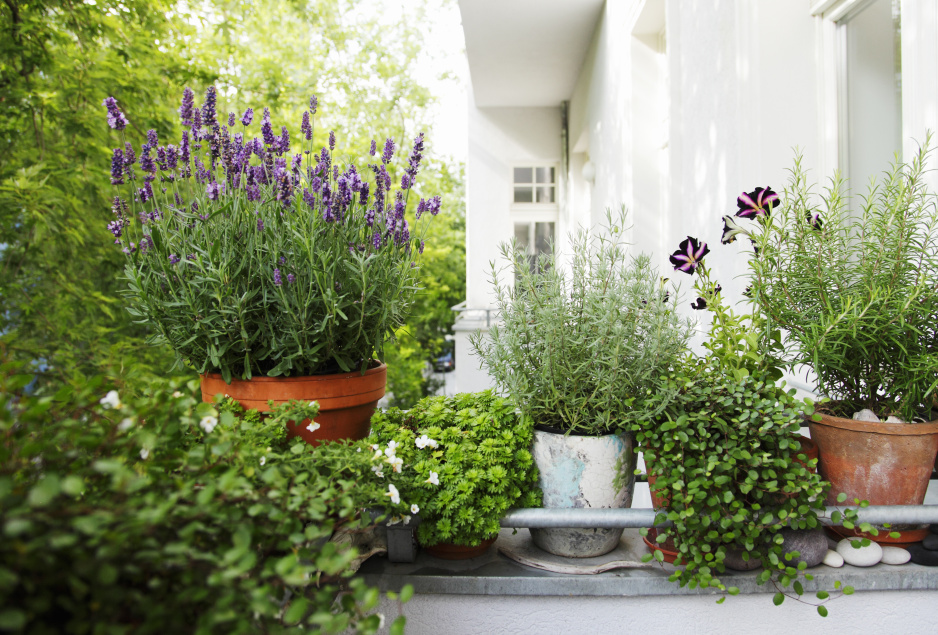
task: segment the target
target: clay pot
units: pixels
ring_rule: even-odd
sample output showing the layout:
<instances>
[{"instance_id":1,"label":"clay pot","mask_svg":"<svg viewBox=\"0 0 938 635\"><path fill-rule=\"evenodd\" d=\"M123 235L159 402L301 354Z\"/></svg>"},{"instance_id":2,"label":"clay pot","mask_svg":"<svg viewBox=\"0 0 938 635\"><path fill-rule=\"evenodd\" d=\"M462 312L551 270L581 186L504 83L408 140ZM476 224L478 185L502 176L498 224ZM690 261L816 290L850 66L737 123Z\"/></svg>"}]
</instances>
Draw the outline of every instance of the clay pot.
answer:
<instances>
[{"instance_id":1,"label":"clay pot","mask_svg":"<svg viewBox=\"0 0 938 635\"><path fill-rule=\"evenodd\" d=\"M382 363L367 370L363 376L360 372L298 377L255 377L250 380L233 379L230 385L225 383L220 374L212 373L201 376L202 401L213 402L216 394L224 394L236 399L245 409L256 409L261 412L269 411L268 400L273 400L274 405L295 399L308 402L316 400L320 407L320 414L314 420L321 426L314 432L307 430L308 419L298 425L294 422L288 423L288 435L297 436L314 445L322 441L348 439L356 440L365 438L370 433L370 421L379 400L385 393L388 366Z\"/></svg>"},{"instance_id":2,"label":"clay pot","mask_svg":"<svg viewBox=\"0 0 938 635\"><path fill-rule=\"evenodd\" d=\"M847 504L852 504L854 498L868 500L871 505L917 505L923 503L938 450L938 422L919 424L895 424L857 421L850 419L822 415L821 422L809 421L811 435L819 450L819 468L821 477L833 484L825 502L829 505L837 505L837 495L842 492L847 495ZM928 533L927 527L916 525L894 525L888 530L878 526L879 535L875 537L839 527L832 529L841 536L864 536L881 544L902 546L921 541ZM887 533L898 530L900 538L890 538Z\"/></svg>"},{"instance_id":3,"label":"clay pot","mask_svg":"<svg viewBox=\"0 0 938 635\"><path fill-rule=\"evenodd\" d=\"M423 548L426 553L437 558L451 560L461 560L473 558L483 555L487 551L497 539L497 535L482 541L479 545L473 546L458 545L451 543L440 543L430 546L424 546Z\"/></svg>"},{"instance_id":4,"label":"clay pot","mask_svg":"<svg viewBox=\"0 0 938 635\"><path fill-rule=\"evenodd\" d=\"M799 453L804 453L809 461L818 459L819 455L818 445L810 438L800 434L795 436L796 440L800 443L801 447ZM806 463L797 459L794 460L806 467L810 472L815 473L817 472L817 467L811 467Z\"/></svg>"}]
</instances>

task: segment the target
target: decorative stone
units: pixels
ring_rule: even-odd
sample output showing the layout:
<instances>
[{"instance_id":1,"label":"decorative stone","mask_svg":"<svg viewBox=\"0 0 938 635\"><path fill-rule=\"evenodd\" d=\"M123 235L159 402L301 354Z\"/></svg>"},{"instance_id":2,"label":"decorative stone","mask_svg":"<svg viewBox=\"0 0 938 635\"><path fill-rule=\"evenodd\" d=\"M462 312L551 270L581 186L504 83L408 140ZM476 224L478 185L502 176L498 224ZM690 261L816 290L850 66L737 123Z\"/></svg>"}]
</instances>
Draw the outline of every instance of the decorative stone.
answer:
<instances>
[{"instance_id":1,"label":"decorative stone","mask_svg":"<svg viewBox=\"0 0 938 635\"><path fill-rule=\"evenodd\" d=\"M938 535L933 533L929 533L922 541L922 546L926 549L934 551L938 550Z\"/></svg>"},{"instance_id":2,"label":"decorative stone","mask_svg":"<svg viewBox=\"0 0 938 635\"><path fill-rule=\"evenodd\" d=\"M726 568L738 571L746 571L753 570L761 566L761 560L757 555L750 552L748 561L743 559L743 549L727 549L723 564Z\"/></svg>"},{"instance_id":3,"label":"decorative stone","mask_svg":"<svg viewBox=\"0 0 938 635\"><path fill-rule=\"evenodd\" d=\"M846 564L862 567L873 566L881 561L883 554L883 549L879 544L872 542L867 546L862 546L858 548L853 547L850 539L844 539L838 543L837 551L843 558Z\"/></svg>"},{"instance_id":4,"label":"decorative stone","mask_svg":"<svg viewBox=\"0 0 938 635\"><path fill-rule=\"evenodd\" d=\"M837 552L832 550L828 550L822 562L826 565L832 567L838 568L844 566L844 560L842 556Z\"/></svg>"},{"instance_id":5,"label":"decorative stone","mask_svg":"<svg viewBox=\"0 0 938 635\"><path fill-rule=\"evenodd\" d=\"M938 524L933 524L929 525L929 531L933 534L938 534Z\"/></svg>"},{"instance_id":6,"label":"decorative stone","mask_svg":"<svg viewBox=\"0 0 938 635\"><path fill-rule=\"evenodd\" d=\"M868 409L864 409L860 411L853 414L853 420L863 421L870 422L881 422L878 416L872 411Z\"/></svg>"},{"instance_id":7,"label":"decorative stone","mask_svg":"<svg viewBox=\"0 0 938 635\"><path fill-rule=\"evenodd\" d=\"M908 423L903 420L894 416L888 416L885 422L888 423Z\"/></svg>"},{"instance_id":8,"label":"decorative stone","mask_svg":"<svg viewBox=\"0 0 938 635\"><path fill-rule=\"evenodd\" d=\"M784 529L780 532L783 538L782 555L795 551L799 552L799 557L793 558L790 562L786 561L786 566L797 567L798 563L805 562L808 568L819 565L824 559L828 549L827 537L822 529L810 529L806 530L792 529Z\"/></svg>"},{"instance_id":9,"label":"decorative stone","mask_svg":"<svg viewBox=\"0 0 938 635\"><path fill-rule=\"evenodd\" d=\"M925 566L933 567L938 566L938 552L925 549L920 544L916 543L909 546L907 549L911 556L911 562Z\"/></svg>"},{"instance_id":10,"label":"decorative stone","mask_svg":"<svg viewBox=\"0 0 938 635\"><path fill-rule=\"evenodd\" d=\"M828 535L827 537L828 545L828 549L832 551L836 551L839 540L832 538Z\"/></svg>"},{"instance_id":11,"label":"decorative stone","mask_svg":"<svg viewBox=\"0 0 938 635\"><path fill-rule=\"evenodd\" d=\"M894 565L900 565L909 562L911 558L910 552L903 548L891 546L882 546L883 554L881 561L885 564Z\"/></svg>"}]
</instances>

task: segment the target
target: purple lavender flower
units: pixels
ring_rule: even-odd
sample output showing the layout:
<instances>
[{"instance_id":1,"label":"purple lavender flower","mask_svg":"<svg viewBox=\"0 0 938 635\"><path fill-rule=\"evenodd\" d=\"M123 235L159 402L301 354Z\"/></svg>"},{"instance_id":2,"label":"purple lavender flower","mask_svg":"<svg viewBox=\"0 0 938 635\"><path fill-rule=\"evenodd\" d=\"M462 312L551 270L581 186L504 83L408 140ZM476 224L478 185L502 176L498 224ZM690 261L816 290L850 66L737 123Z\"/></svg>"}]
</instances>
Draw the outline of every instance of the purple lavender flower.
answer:
<instances>
[{"instance_id":1,"label":"purple lavender flower","mask_svg":"<svg viewBox=\"0 0 938 635\"><path fill-rule=\"evenodd\" d=\"M262 232L264 229L264 224L263 219L259 218L257 220L257 231Z\"/></svg>"},{"instance_id":2,"label":"purple lavender flower","mask_svg":"<svg viewBox=\"0 0 938 635\"><path fill-rule=\"evenodd\" d=\"M425 241L421 240L420 243L419 248L419 252L421 255L424 251L425 243Z\"/></svg>"},{"instance_id":3,"label":"purple lavender flower","mask_svg":"<svg viewBox=\"0 0 938 635\"><path fill-rule=\"evenodd\" d=\"M168 259L171 265L175 265L179 263L181 259L180 258L180 257L174 254L169 254Z\"/></svg>"},{"instance_id":4,"label":"purple lavender flower","mask_svg":"<svg viewBox=\"0 0 938 635\"><path fill-rule=\"evenodd\" d=\"M148 181L144 183L144 187L139 189L137 193L138 199L142 202L146 202L152 199L154 196L151 185L152 184Z\"/></svg>"},{"instance_id":5,"label":"purple lavender flower","mask_svg":"<svg viewBox=\"0 0 938 635\"><path fill-rule=\"evenodd\" d=\"M124 158L122 149L116 147L113 151L111 171L111 185L120 185L124 184L123 175L123 166Z\"/></svg>"},{"instance_id":6,"label":"purple lavender flower","mask_svg":"<svg viewBox=\"0 0 938 635\"><path fill-rule=\"evenodd\" d=\"M147 142L151 148L157 148L159 144L157 132L153 129L149 129L147 132Z\"/></svg>"},{"instance_id":7,"label":"purple lavender flower","mask_svg":"<svg viewBox=\"0 0 938 635\"><path fill-rule=\"evenodd\" d=\"M136 250L136 246L134 242L130 242L128 246L122 249L123 253L129 255L133 254Z\"/></svg>"},{"instance_id":8,"label":"purple lavender flower","mask_svg":"<svg viewBox=\"0 0 938 635\"><path fill-rule=\"evenodd\" d=\"M376 140L372 139L371 141L369 154L371 155L369 156L375 156L377 149L377 145Z\"/></svg>"},{"instance_id":9,"label":"purple lavender flower","mask_svg":"<svg viewBox=\"0 0 938 635\"><path fill-rule=\"evenodd\" d=\"M369 194L369 183L363 182L359 190L360 196L360 205L365 206L367 205Z\"/></svg>"},{"instance_id":10,"label":"purple lavender flower","mask_svg":"<svg viewBox=\"0 0 938 635\"><path fill-rule=\"evenodd\" d=\"M201 110L195 109L193 113L193 125L191 129L193 137L193 141L196 142L200 141L203 137L202 130L202 117ZM200 149L200 146L196 144L196 149Z\"/></svg>"},{"instance_id":11,"label":"purple lavender flower","mask_svg":"<svg viewBox=\"0 0 938 635\"><path fill-rule=\"evenodd\" d=\"M310 113L305 110L302 116L301 130L304 134L306 140L308 141L312 139L313 132L311 123L310 118Z\"/></svg>"},{"instance_id":12,"label":"purple lavender flower","mask_svg":"<svg viewBox=\"0 0 938 635\"><path fill-rule=\"evenodd\" d=\"M385 144L382 156L382 162L386 164L390 162L393 156L395 149L395 144L393 139L388 138Z\"/></svg>"},{"instance_id":13,"label":"purple lavender flower","mask_svg":"<svg viewBox=\"0 0 938 635\"><path fill-rule=\"evenodd\" d=\"M151 176L156 172L156 166L150 154L151 148L150 144L144 144L141 149L140 164L141 170L148 174L144 179L151 180L155 177Z\"/></svg>"},{"instance_id":14,"label":"purple lavender flower","mask_svg":"<svg viewBox=\"0 0 938 635\"><path fill-rule=\"evenodd\" d=\"M124 157L124 165L127 166L134 164L136 159L135 153L133 147L130 142L125 142Z\"/></svg>"},{"instance_id":15,"label":"purple lavender flower","mask_svg":"<svg viewBox=\"0 0 938 635\"><path fill-rule=\"evenodd\" d=\"M182 164L188 166L190 163L190 143L189 134L187 131L183 131L180 146L180 160Z\"/></svg>"},{"instance_id":16,"label":"purple lavender flower","mask_svg":"<svg viewBox=\"0 0 938 635\"><path fill-rule=\"evenodd\" d=\"M280 264L282 265L286 265L286 260L285 256L281 256L279 260Z\"/></svg>"},{"instance_id":17,"label":"purple lavender flower","mask_svg":"<svg viewBox=\"0 0 938 635\"><path fill-rule=\"evenodd\" d=\"M277 142L277 151L281 154L285 154L289 152L290 146L289 134L288 130L286 126L282 126L281 130L281 134Z\"/></svg>"},{"instance_id":18,"label":"purple lavender flower","mask_svg":"<svg viewBox=\"0 0 938 635\"><path fill-rule=\"evenodd\" d=\"M291 273L287 273L287 280L289 284L293 284L295 281L295 275Z\"/></svg>"},{"instance_id":19,"label":"purple lavender flower","mask_svg":"<svg viewBox=\"0 0 938 635\"><path fill-rule=\"evenodd\" d=\"M222 191L222 185L217 182L210 182L206 187L206 192L209 199L214 201L219 199Z\"/></svg>"},{"instance_id":20,"label":"purple lavender flower","mask_svg":"<svg viewBox=\"0 0 938 635\"><path fill-rule=\"evenodd\" d=\"M202 108L202 120L204 125L210 128L217 124L216 115L216 88L211 84L206 90L206 94L205 101Z\"/></svg>"},{"instance_id":21,"label":"purple lavender flower","mask_svg":"<svg viewBox=\"0 0 938 635\"><path fill-rule=\"evenodd\" d=\"M425 199L421 198L418 204L416 209L415 218L419 220L424 212L428 211L428 203Z\"/></svg>"},{"instance_id":22,"label":"purple lavender flower","mask_svg":"<svg viewBox=\"0 0 938 635\"><path fill-rule=\"evenodd\" d=\"M298 175L299 171L302 161L302 154L296 154L293 158L291 164L291 169L293 173Z\"/></svg>"},{"instance_id":23,"label":"purple lavender flower","mask_svg":"<svg viewBox=\"0 0 938 635\"><path fill-rule=\"evenodd\" d=\"M330 131L329 138L329 147L330 151L333 151L335 147L336 141L335 131Z\"/></svg>"},{"instance_id":24,"label":"purple lavender flower","mask_svg":"<svg viewBox=\"0 0 938 635\"><path fill-rule=\"evenodd\" d=\"M371 207L366 210L365 217L366 226L370 228L374 225L375 220L376 212L374 207Z\"/></svg>"},{"instance_id":25,"label":"purple lavender flower","mask_svg":"<svg viewBox=\"0 0 938 635\"><path fill-rule=\"evenodd\" d=\"M235 126L236 122L236 117L235 113L231 112L228 116L228 127L232 127Z\"/></svg>"},{"instance_id":26,"label":"purple lavender flower","mask_svg":"<svg viewBox=\"0 0 938 635\"><path fill-rule=\"evenodd\" d=\"M275 268L273 272L274 285L278 286L282 286L282 282L281 273L279 268Z\"/></svg>"},{"instance_id":27,"label":"purple lavender flower","mask_svg":"<svg viewBox=\"0 0 938 635\"><path fill-rule=\"evenodd\" d=\"M146 254L153 245L152 238L148 235L144 235L140 241L139 245L139 249L142 254Z\"/></svg>"},{"instance_id":28,"label":"purple lavender flower","mask_svg":"<svg viewBox=\"0 0 938 635\"><path fill-rule=\"evenodd\" d=\"M115 98L113 97L106 97L103 102L102 105L106 107L108 112L107 119L109 126L113 129L122 130L127 126L129 122L120 109Z\"/></svg>"},{"instance_id":29,"label":"purple lavender flower","mask_svg":"<svg viewBox=\"0 0 938 635\"><path fill-rule=\"evenodd\" d=\"M312 114L316 114L318 105L318 100L316 96L314 95L310 97L310 110Z\"/></svg>"},{"instance_id":30,"label":"purple lavender flower","mask_svg":"<svg viewBox=\"0 0 938 635\"><path fill-rule=\"evenodd\" d=\"M166 148L166 161L168 169L175 170L178 166L178 155L177 148L173 145L167 145Z\"/></svg>"},{"instance_id":31,"label":"purple lavender flower","mask_svg":"<svg viewBox=\"0 0 938 635\"><path fill-rule=\"evenodd\" d=\"M411 178L409 174L403 173L401 180L401 189L406 190L410 189L411 185Z\"/></svg>"},{"instance_id":32,"label":"purple lavender flower","mask_svg":"<svg viewBox=\"0 0 938 635\"><path fill-rule=\"evenodd\" d=\"M380 232L374 232L372 239L372 244L375 250L381 249L382 240Z\"/></svg>"},{"instance_id":33,"label":"purple lavender flower","mask_svg":"<svg viewBox=\"0 0 938 635\"><path fill-rule=\"evenodd\" d=\"M427 210L435 217L439 213L441 209L441 196L435 196L430 199Z\"/></svg>"},{"instance_id":34,"label":"purple lavender flower","mask_svg":"<svg viewBox=\"0 0 938 635\"><path fill-rule=\"evenodd\" d=\"M194 94L190 88L186 87L183 92L182 102L178 111L180 115L182 125L191 128L193 124Z\"/></svg>"},{"instance_id":35,"label":"purple lavender flower","mask_svg":"<svg viewBox=\"0 0 938 635\"><path fill-rule=\"evenodd\" d=\"M276 141L271 123L269 108L265 107L263 113L261 129L263 137L264 143L269 146L273 146Z\"/></svg>"},{"instance_id":36,"label":"purple lavender flower","mask_svg":"<svg viewBox=\"0 0 938 635\"><path fill-rule=\"evenodd\" d=\"M669 259L675 270L684 272L693 275L702 263L702 259L709 253L709 248L705 242L700 242L695 238L688 236L685 240L680 243L679 249L674 252Z\"/></svg>"},{"instance_id":37,"label":"purple lavender flower","mask_svg":"<svg viewBox=\"0 0 938 635\"><path fill-rule=\"evenodd\" d=\"M420 163L422 159L422 154L424 147L424 133L422 132L415 138L413 148L409 160L409 164L406 170L406 175L408 176L406 188L402 183L402 189L409 189L416 182L416 178Z\"/></svg>"},{"instance_id":38,"label":"purple lavender flower","mask_svg":"<svg viewBox=\"0 0 938 635\"><path fill-rule=\"evenodd\" d=\"M290 175L284 171L280 173L277 179L278 188L277 199L280 200L281 204L284 208L288 207L292 202L293 190Z\"/></svg>"},{"instance_id":39,"label":"purple lavender flower","mask_svg":"<svg viewBox=\"0 0 938 635\"><path fill-rule=\"evenodd\" d=\"M156 148L156 162L160 170L167 170L167 158L166 149L163 145Z\"/></svg>"},{"instance_id":40,"label":"purple lavender flower","mask_svg":"<svg viewBox=\"0 0 938 635\"><path fill-rule=\"evenodd\" d=\"M247 108L243 114L242 119L241 117L241 122L245 127L250 125L252 123L253 119L254 112L252 108Z\"/></svg>"},{"instance_id":41,"label":"purple lavender flower","mask_svg":"<svg viewBox=\"0 0 938 635\"><path fill-rule=\"evenodd\" d=\"M112 233L115 238L115 244L118 243L123 231L124 226L124 222L121 220L114 220L107 225L107 229Z\"/></svg>"},{"instance_id":42,"label":"purple lavender flower","mask_svg":"<svg viewBox=\"0 0 938 635\"><path fill-rule=\"evenodd\" d=\"M394 213L394 218L396 222L401 222L404 218L405 208L405 204L404 197L402 192L398 191L395 198Z\"/></svg>"}]
</instances>

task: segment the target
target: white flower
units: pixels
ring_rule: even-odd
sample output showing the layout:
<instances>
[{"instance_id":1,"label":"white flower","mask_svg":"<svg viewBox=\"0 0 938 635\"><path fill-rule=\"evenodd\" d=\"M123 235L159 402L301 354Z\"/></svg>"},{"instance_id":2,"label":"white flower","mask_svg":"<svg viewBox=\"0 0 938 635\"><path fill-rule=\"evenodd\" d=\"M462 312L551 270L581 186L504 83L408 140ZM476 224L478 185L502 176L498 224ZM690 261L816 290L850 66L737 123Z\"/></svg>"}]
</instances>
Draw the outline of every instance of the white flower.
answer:
<instances>
[{"instance_id":1,"label":"white flower","mask_svg":"<svg viewBox=\"0 0 938 635\"><path fill-rule=\"evenodd\" d=\"M403 459L393 456L388 458L387 462L392 466L394 472L400 473L403 463Z\"/></svg>"},{"instance_id":2,"label":"white flower","mask_svg":"<svg viewBox=\"0 0 938 635\"><path fill-rule=\"evenodd\" d=\"M419 511L419 506L416 504L412 504L410 509L411 509L412 514L417 514Z\"/></svg>"},{"instance_id":3,"label":"white flower","mask_svg":"<svg viewBox=\"0 0 938 635\"><path fill-rule=\"evenodd\" d=\"M100 399L99 403L106 408L119 409L122 405L119 398L118 392L115 390L111 390L101 399Z\"/></svg>"},{"instance_id":4,"label":"white flower","mask_svg":"<svg viewBox=\"0 0 938 635\"><path fill-rule=\"evenodd\" d=\"M379 470L376 470L376 476L378 476L380 478L384 478L384 474L383 471Z\"/></svg>"},{"instance_id":5,"label":"white flower","mask_svg":"<svg viewBox=\"0 0 938 635\"><path fill-rule=\"evenodd\" d=\"M402 519L401 517L392 517L388 522L388 526L392 526L400 523Z\"/></svg>"},{"instance_id":6,"label":"white flower","mask_svg":"<svg viewBox=\"0 0 938 635\"><path fill-rule=\"evenodd\" d=\"M309 403L309 407L312 408L317 406L318 404L318 402L314 400Z\"/></svg>"},{"instance_id":7,"label":"white flower","mask_svg":"<svg viewBox=\"0 0 938 635\"><path fill-rule=\"evenodd\" d=\"M392 504L400 504L401 501L398 489L392 484L389 484L388 489L389 491L384 495L390 497Z\"/></svg>"},{"instance_id":8,"label":"white flower","mask_svg":"<svg viewBox=\"0 0 938 635\"><path fill-rule=\"evenodd\" d=\"M379 630L384 628L385 623L385 618L383 614L379 613L378 612L379 620L379 627L378 625Z\"/></svg>"},{"instance_id":9,"label":"white flower","mask_svg":"<svg viewBox=\"0 0 938 635\"><path fill-rule=\"evenodd\" d=\"M411 518L411 516L409 515L404 515L403 518L403 524L405 525L409 525Z\"/></svg>"},{"instance_id":10,"label":"white flower","mask_svg":"<svg viewBox=\"0 0 938 635\"><path fill-rule=\"evenodd\" d=\"M392 439L388 444L387 448L383 453L390 458L391 457L395 456L396 452L396 447L399 445Z\"/></svg>"},{"instance_id":11,"label":"white flower","mask_svg":"<svg viewBox=\"0 0 938 635\"><path fill-rule=\"evenodd\" d=\"M415 443L418 449L422 449L426 447L434 448L438 448L438 443L434 440L430 438L425 434L415 440Z\"/></svg>"},{"instance_id":12,"label":"white flower","mask_svg":"<svg viewBox=\"0 0 938 635\"><path fill-rule=\"evenodd\" d=\"M361 447L358 447L356 451L359 453L361 453L362 449Z\"/></svg>"},{"instance_id":13,"label":"white flower","mask_svg":"<svg viewBox=\"0 0 938 635\"><path fill-rule=\"evenodd\" d=\"M439 476L437 472L431 471L429 478L424 482L435 485L439 485Z\"/></svg>"},{"instance_id":14,"label":"white flower","mask_svg":"<svg viewBox=\"0 0 938 635\"><path fill-rule=\"evenodd\" d=\"M315 432L316 430L320 429L321 425L314 421L307 425L306 429L311 432Z\"/></svg>"},{"instance_id":15,"label":"white flower","mask_svg":"<svg viewBox=\"0 0 938 635\"><path fill-rule=\"evenodd\" d=\"M373 462L374 461L380 460L384 458L384 455L379 451L377 451L372 458Z\"/></svg>"},{"instance_id":16,"label":"white flower","mask_svg":"<svg viewBox=\"0 0 938 635\"><path fill-rule=\"evenodd\" d=\"M133 420L130 418L125 418L118 424L118 430L121 432L125 432L130 429L133 425Z\"/></svg>"},{"instance_id":17,"label":"white flower","mask_svg":"<svg viewBox=\"0 0 938 635\"><path fill-rule=\"evenodd\" d=\"M260 465L260 466L264 466L266 463L266 457L264 456L262 456L259 461Z\"/></svg>"},{"instance_id":18,"label":"white flower","mask_svg":"<svg viewBox=\"0 0 938 635\"><path fill-rule=\"evenodd\" d=\"M145 460L148 458L149 454L149 450L145 448L144 448L140 450L140 455L141 459Z\"/></svg>"},{"instance_id":19,"label":"white flower","mask_svg":"<svg viewBox=\"0 0 938 635\"><path fill-rule=\"evenodd\" d=\"M218 421L216 417L208 415L202 418L199 425L204 430L206 434L211 433L217 425Z\"/></svg>"},{"instance_id":20,"label":"white flower","mask_svg":"<svg viewBox=\"0 0 938 635\"><path fill-rule=\"evenodd\" d=\"M380 450L380 446L377 444L373 444L371 447L371 449L377 452L381 451Z\"/></svg>"},{"instance_id":21,"label":"white flower","mask_svg":"<svg viewBox=\"0 0 938 635\"><path fill-rule=\"evenodd\" d=\"M183 393L177 390L172 393L172 397L177 399L183 397Z\"/></svg>"}]
</instances>

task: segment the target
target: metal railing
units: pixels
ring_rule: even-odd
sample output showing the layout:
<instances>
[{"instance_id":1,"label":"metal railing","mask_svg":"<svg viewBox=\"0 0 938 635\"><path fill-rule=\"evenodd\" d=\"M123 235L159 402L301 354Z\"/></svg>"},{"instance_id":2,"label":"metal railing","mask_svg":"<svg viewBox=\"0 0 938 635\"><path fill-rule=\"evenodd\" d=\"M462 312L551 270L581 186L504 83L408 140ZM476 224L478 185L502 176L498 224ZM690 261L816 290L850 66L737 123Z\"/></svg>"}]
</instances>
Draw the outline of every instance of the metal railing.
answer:
<instances>
[{"instance_id":1,"label":"metal railing","mask_svg":"<svg viewBox=\"0 0 938 635\"><path fill-rule=\"evenodd\" d=\"M472 320L485 321L486 328L490 327L493 320L497 318L498 311L494 309L489 309L469 308L466 300L460 303L451 307L451 310L457 313L457 320Z\"/></svg>"}]
</instances>

